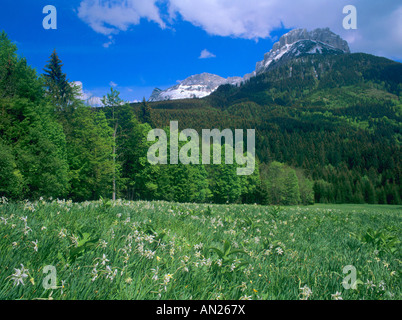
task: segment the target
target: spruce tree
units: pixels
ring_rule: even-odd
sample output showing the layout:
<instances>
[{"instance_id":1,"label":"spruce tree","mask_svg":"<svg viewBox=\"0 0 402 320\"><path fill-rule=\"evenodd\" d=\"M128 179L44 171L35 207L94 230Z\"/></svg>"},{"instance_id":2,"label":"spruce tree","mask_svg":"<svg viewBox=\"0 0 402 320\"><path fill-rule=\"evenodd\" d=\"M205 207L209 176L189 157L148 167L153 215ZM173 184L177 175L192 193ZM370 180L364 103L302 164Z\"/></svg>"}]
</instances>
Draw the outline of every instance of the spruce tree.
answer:
<instances>
[{"instance_id":1,"label":"spruce tree","mask_svg":"<svg viewBox=\"0 0 402 320\"><path fill-rule=\"evenodd\" d=\"M141 106L140 121L143 123L147 123L152 127L154 127L154 124L152 118L152 110L148 103L147 104L146 100L144 96Z\"/></svg>"},{"instance_id":2,"label":"spruce tree","mask_svg":"<svg viewBox=\"0 0 402 320\"><path fill-rule=\"evenodd\" d=\"M66 109L66 108L74 98L74 88L70 84L65 73L62 72L63 63L59 58L57 54L56 50L54 50L50 57L50 59L45 67L43 76L47 94L50 98L53 103L56 107L58 111Z\"/></svg>"}]
</instances>

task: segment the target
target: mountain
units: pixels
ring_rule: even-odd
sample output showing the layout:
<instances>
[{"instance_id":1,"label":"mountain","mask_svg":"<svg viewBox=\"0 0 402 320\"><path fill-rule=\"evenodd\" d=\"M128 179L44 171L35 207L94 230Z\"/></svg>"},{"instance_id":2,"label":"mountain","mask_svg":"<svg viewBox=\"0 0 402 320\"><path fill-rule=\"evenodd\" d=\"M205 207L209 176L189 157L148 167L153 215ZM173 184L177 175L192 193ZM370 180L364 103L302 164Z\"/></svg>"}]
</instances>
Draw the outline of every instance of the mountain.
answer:
<instances>
[{"instance_id":1,"label":"mountain","mask_svg":"<svg viewBox=\"0 0 402 320\"><path fill-rule=\"evenodd\" d=\"M310 32L305 29L297 29L291 31L280 38L279 42L275 43L271 51L265 54L264 60L257 63L254 75L258 75L268 71L274 67L276 67L296 58L306 56L318 54L327 56L330 55L337 55L346 53L350 53L348 43L339 36L332 32L331 32L329 28L323 29L316 29Z\"/></svg>"},{"instance_id":2,"label":"mountain","mask_svg":"<svg viewBox=\"0 0 402 320\"><path fill-rule=\"evenodd\" d=\"M217 75L206 73L201 73L203 74L194 75L182 81L178 84L172 87L165 90L162 90L158 88L154 89L149 101L152 102L170 100L186 99L193 98L202 98L207 96L216 90L220 86L226 84L236 85L242 81L242 78L238 77L231 77L226 79L221 77Z\"/></svg>"},{"instance_id":3,"label":"mountain","mask_svg":"<svg viewBox=\"0 0 402 320\"><path fill-rule=\"evenodd\" d=\"M305 56L318 55L328 56L333 55L338 55L346 53L350 53L348 43L335 33L331 32L329 28L317 29L309 32L305 29L299 29L293 30L281 37L277 43L275 43L271 51L265 54L263 61L257 62L255 71L244 76L243 78L239 77L233 77L225 79L217 75L206 73L191 76L179 84L165 90L156 88L149 99L150 102L206 97L216 90L219 86L227 84L237 85L283 64L296 58Z\"/></svg>"},{"instance_id":4,"label":"mountain","mask_svg":"<svg viewBox=\"0 0 402 320\"><path fill-rule=\"evenodd\" d=\"M302 106L329 108L344 108L373 103L382 104L386 102L398 101L398 97L402 92L402 64L388 59L362 53L331 55L313 55L298 57L260 74L251 78L240 86L234 87L225 85L220 87L212 94L205 98L211 106L225 109L232 105L246 101L254 102L262 106L289 106L293 107Z\"/></svg>"}]
</instances>

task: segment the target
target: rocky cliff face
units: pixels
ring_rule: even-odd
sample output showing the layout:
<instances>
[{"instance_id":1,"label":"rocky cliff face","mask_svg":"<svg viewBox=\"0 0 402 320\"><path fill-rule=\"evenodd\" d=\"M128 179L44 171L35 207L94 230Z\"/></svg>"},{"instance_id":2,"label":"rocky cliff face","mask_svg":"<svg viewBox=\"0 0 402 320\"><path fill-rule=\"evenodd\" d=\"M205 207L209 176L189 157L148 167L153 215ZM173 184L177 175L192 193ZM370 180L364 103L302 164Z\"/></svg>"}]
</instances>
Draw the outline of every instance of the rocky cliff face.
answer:
<instances>
[{"instance_id":1,"label":"rocky cliff face","mask_svg":"<svg viewBox=\"0 0 402 320\"><path fill-rule=\"evenodd\" d=\"M346 53L350 53L350 50L347 41L344 40L339 36L332 32L328 27L324 29L316 29L309 32L305 29L295 29L284 35L280 39L277 43L275 43L272 50L274 51L279 49L289 44L293 44L300 40L311 40L316 42L320 42L341 50Z\"/></svg>"},{"instance_id":2,"label":"rocky cliff face","mask_svg":"<svg viewBox=\"0 0 402 320\"><path fill-rule=\"evenodd\" d=\"M293 30L281 37L279 41L275 43L271 51L264 55L264 60L257 63L255 72L250 75L246 75L246 77L250 78L250 76L257 75L269 71L270 68L277 66L299 57L315 54L328 55L351 53L347 42L327 28L325 29L316 29L310 32L305 29L299 29Z\"/></svg>"}]
</instances>

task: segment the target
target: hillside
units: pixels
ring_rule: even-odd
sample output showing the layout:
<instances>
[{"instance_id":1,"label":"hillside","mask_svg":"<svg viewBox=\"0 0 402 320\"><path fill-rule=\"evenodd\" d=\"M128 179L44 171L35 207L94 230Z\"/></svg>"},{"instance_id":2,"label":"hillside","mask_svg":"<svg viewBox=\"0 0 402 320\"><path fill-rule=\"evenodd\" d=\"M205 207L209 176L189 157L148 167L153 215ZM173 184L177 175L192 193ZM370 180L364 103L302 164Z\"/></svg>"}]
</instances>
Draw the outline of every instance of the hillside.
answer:
<instances>
[{"instance_id":1,"label":"hillside","mask_svg":"<svg viewBox=\"0 0 402 320\"><path fill-rule=\"evenodd\" d=\"M240 86L223 85L209 96L202 99L193 99L148 103L154 114L154 126L161 127L168 126L170 120L178 120L181 129L193 128L199 131L204 128L230 128L257 129L257 157L263 163L278 161L305 171L308 177L315 181L315 199L319 202L364 202L399 203L402 193L400 179L401 171L402 111L402 64L383 58L361 53L336 55L314 55L297 58L250 79ZM134 108L140 110L140 104Z\"/></svg>"}]
</instances>

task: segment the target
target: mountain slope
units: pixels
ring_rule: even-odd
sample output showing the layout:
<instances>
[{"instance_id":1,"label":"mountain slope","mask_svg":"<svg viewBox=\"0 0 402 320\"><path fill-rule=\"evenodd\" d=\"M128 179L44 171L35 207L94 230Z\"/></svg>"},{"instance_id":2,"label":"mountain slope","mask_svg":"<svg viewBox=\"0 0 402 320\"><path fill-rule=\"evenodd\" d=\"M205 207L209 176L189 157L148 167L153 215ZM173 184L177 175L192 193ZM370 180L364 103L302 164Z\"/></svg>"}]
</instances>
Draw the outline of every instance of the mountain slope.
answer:
<instances>
[{"instance_id":1,"label":"mountain slope","mask_svg":"<svg viewBox=\"0 0 402 320\"><path fill-rule=\"evenodd\" d=\"M352 103L362 102L367 98L358 92L365 92L365 88L376 88L376 100L389 100L392 95L398 96L402 90L402 64L387 59L365 54L324 55L315 55L299 57L277 66L248 80L240 86L236 87L227 85L222 86L207 98L211 105L217 107L226 107L239 101L249 100L262 105L282 105L286 106L303 105L333 105L336 99L339 107L346 106ZM333 93L341 88L346 91L348 86L355 86L356 96L352 101L347 101ZM325 91L329 96L324 96Z\"/></svg>"}]
</instances>

